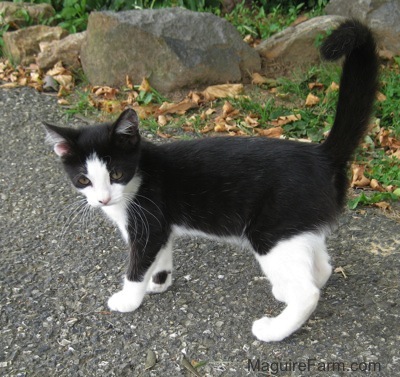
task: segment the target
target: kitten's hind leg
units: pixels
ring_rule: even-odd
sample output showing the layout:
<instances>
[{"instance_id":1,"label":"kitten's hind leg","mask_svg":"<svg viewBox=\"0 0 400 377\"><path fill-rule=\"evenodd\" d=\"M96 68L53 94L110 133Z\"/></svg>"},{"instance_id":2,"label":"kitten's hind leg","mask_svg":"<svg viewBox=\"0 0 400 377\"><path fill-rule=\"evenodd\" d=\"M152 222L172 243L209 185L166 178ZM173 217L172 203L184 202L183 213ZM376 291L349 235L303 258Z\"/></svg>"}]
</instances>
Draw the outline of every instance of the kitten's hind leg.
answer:
<instances>
[{"instance_id":1,"label":"kitten's hind leg","mask_svg":"<svg viewBox=\"0 0 400 377\"><path fill-rule=\"evenodd\" d=\"M146 293L161 293L166 291L170 287L172 283L172 279L173 259L172 239L170 239L163 249L161 249L156 259L154 269L152 273L152 276L147 285Z\"/></svg>"},{"instance_id":2,"label":"kitten's hind leg","mask_svg":"<svg viewBox=\"0 0 400 377\"><path fill-rule=\"evenodd\" d=\"M301 327L316 308L320 294L320 289L328 277L328 263L325 244L325 235L318 233L304 233L286 240L280 241L268 254L260 256L255 254L264 272L272 285L272 291L275 297L288 305L279 316L272 318L264 317L254 322L252 330L253 334L260 340L268 342L273 341L279 341L285 338ZM323 266L322 273L318 266ZM315 256L321 254L322 258Z\"/></svg>"}]
</instances>

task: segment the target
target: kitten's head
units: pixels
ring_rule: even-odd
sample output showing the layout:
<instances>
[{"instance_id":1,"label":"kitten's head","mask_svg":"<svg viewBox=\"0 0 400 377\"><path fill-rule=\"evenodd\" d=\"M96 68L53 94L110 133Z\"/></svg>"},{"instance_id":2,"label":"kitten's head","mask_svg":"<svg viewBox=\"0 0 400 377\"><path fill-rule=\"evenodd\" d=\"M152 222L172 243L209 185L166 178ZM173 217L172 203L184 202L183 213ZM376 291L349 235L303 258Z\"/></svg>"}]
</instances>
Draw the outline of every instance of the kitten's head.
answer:
<instances>
[{"instance_id":1,"label":"kitten's head","mask_svg":"<svg viewBox=\"0 0 400 377\"><path fill-rule=\"evenodd\" d=\"M86 197L88 204L95 207L102 207L114 205L124 200L124 196L135 191L138 186L139 178L135 176L140 152L140 137L138 127L139 122L136 112L131 109L126 109L114 123L107 123L76 129L58 127L45 123L47 139L53 146L55 153L61 158L64 168L75 187Z\"/></svg>"}]
</instances>

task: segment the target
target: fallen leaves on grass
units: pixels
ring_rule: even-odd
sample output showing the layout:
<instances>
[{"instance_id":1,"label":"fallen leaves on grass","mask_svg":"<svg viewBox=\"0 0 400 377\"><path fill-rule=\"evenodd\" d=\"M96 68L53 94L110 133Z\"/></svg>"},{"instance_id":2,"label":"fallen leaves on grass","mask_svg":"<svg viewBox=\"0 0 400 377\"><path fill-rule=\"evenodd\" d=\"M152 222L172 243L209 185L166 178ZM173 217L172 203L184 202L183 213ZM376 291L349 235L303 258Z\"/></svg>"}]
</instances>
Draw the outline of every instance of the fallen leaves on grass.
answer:
<instances>
[{"instance_id":1,"label":"fallen leaves on grass","mask_svg":"<svg viewBox=\"0 0 400 377\"><path fill-rule=\"evenodd\" d=\"M70 93L74 86L74 79L72 73L67 69L62 66L61 62L59 62L52 68L46 72L42 72L36 64L32 64L27 67L19 66L15 67L7 60L0 62L0 80L6 82L0 86L0 88L13 88L23 86L29 86L39 91L43 91L46 85L53 91L57 91L57 84L58 86L58 97L62 97ZM48 84L52 81L52 85Z\"/></svg>"},{"instance_id":2,"label":"fallen leaves on grass","mask_svg":"<svg viewBox=\"0 0 400 377\"><path fill-rule=\"evenodd\" d=\"M42 81L42 76L37 65L32 64L28 67L23 67L19 66L15 67L7 60L0 62L0 80L6 82L0 86L0 88L13 88L23 86L29 86L41 91L43 82Z\"/></svg>"},{"instance_id":3,"label":"fallen leaves on grass","mask_svg":"<svg viewBox=\"0 0 400 377\"><path fill-rule=\"evenodd\" d=\"M363 165L353 164L352 167L352 174L351 187L366 187L370 185L371 180L364 175L366 167Z\"/></svg>"},{"instance_id":4,"label":"fallen leaves on grass","mask_svg":"<svg viewBox=\"0 0 400 377\"><path fill-rule=\"evenodd\" d=\"M252 74L252 84L261 86L262 85L266 85L269 87L276 87L277 85L277 81L274 79L268 78L256 72Z\"/></svg>"},{"instance_id":5,"label":"fallen leaves on grass","mask_svg":"<svg viewBox=\"0 0 400 377\"><path fill-rule=\"evenodd\" d=\"M316 88L318 89L322 89L324 88L324 84L317 82L312 82L308 84L308 88L311 90Z\"/></svg>"},{"instance_id":6,"label":"fallen leaves on grass","mask_svg":"<svg viewBox=\"0 0 400 377\"><path fill-rule=\"evenodd\" d=\"M243 94L244 88L242 84L222 84L220 85L215 85L207 87L201 94L206 101L212 101L216 99L231 97L235 98L236 97Z\"/></svg>"},{"instance_id":7,"label":"fallen leaves on grass","mask_svg":"<svg viewBox=\"0 0 400 377\"><path fill-rule=\"evenodd\" d=\"M196 108L198 107L198 104L190 99L189 98L185 98L184 100L178 103L165 102L160 106L156 112L159 114L177 114L182 115L186 113L189 109Z\"/></svg>"},{"instance_id":8,"label":"fallen leaves on grass","mask_svg":"<svg viewBox=\"0 0 400 377\"><path fill-rule=\"evenodd\" d=\"M278 117L277 119L273 120L270 121L270 124L276 127L277 126L281 126L295 122L302 119L300 114L290 114L292 115L282 116Z\"/></svg>"},{"instance_id":9,"label":"fallen leaves on grass","mask_svg":"<svg viewBox=\"0 0 400 377\"><path fill-rule=\"evenodd\" d=\"M256 129L255 131L261 136L276 138L280 138L283 134L283 132L284 132L282 127L278 126L279 127L274 127L266 129Z\"/></svg>"},{"instance_id":10,"label":"fallen leaves on grass","mask_svg":"<svg viewBox=\"0 0 400 377\"><path fill-rule=\"evenodd\" d=\"M305 102L305 106L310 107L317 105L320 101L320 98L311 93L309 93L307 97Z\"/></svg>"}]
</instances>

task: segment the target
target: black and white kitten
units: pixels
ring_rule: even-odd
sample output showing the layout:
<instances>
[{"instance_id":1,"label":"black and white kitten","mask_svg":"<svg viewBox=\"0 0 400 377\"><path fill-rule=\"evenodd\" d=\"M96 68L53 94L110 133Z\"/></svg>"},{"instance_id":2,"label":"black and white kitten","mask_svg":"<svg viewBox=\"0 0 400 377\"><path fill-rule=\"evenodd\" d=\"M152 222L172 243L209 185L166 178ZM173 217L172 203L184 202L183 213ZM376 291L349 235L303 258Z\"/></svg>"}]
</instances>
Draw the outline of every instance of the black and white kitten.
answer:
<instances>
[{"instance_id":1,"label":"black and white kitten","mask_svg":"<svg viewBox=\"0 0 400 377\"><path fill-rule=\"evenodd\" d=\"M324 241L342 208L347 188L347 164L366 131L376 91L378 64L375 44L371 31L356 20L345 22L327 38L321 49L324 58L333 61L345 55L335 122L327 139L323 144L311 144L275 139L218 137L156 145L141 139L138 128L138 117L132 109L125 110L115 122L77 129L62 128L46 124L47 135L73 184L87 199L88 204L102 209L118 226L129 248L130 258L123 288L108 300L108 306L113 310L124 312L134 311L140 306L146 293L165 291L172 283L172 252L174 236L185 234L205 236L234 243L252 251L271 284L274 296L288 306L275 318L264 317L254 322L252 332L261 341L280 341L301 327L317 306L321 290L330 276L332 270Z\"/></svg>"}]
</instances>

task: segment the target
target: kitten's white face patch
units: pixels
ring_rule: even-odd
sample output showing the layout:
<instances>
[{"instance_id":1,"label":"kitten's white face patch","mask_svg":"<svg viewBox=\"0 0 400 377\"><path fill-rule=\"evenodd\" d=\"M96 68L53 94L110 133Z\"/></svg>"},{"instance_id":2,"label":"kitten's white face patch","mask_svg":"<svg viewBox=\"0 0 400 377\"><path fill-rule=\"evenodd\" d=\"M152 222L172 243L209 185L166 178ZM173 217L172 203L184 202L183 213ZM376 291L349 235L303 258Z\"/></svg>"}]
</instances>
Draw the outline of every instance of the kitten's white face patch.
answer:
<instances>
[{"instance_id":1,"label":"kitten's white face patch","mask_svg":"<svg viewBox=\"0 0 400 377\"><path fill-rule=\"evenodd\" d=\"M86 177L90 180L91 184L84 188L78 190L87 197L88 204L94 207L98 207L111 206L119 203L123 198L124 190L125 186L117 183L111 183L110 178L110 174L105 163L95 154L93 154L88 159L86 163L86 171L87 169Z\"/></svg>"}]
</instances>

